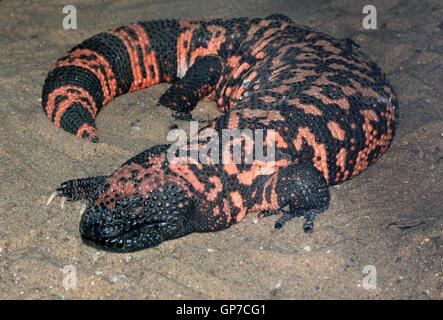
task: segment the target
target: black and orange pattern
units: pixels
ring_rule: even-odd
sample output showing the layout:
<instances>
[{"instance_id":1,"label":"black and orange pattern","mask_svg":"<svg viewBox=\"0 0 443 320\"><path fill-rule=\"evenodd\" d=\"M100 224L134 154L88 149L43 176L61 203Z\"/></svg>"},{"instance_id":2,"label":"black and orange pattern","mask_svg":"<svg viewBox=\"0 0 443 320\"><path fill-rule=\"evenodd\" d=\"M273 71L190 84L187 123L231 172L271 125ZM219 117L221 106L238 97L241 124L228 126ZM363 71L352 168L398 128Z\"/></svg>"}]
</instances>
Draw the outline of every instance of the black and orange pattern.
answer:
<instances>
[{"instance_id":1,"label":"black and orange pattern","mask_svg":"<svg viewBox=\"0 0 443 320\"><path fill-rule=\"evenodd\" d=\"M177 21L171 20L156 21L136 23L107 32L98 34L75 47L57 62L54 69L50 72L45 82L42 97L42 105L47 115L56 125L84 139L98 142L95 120L97 113L108 103L117 96L128 92L135 91L163 82L169 82L175 77L176 69L175 47L180 27Z\"/></svg>"},{"instance_id":2,"label":"black and orange pattern","mask_svg":"<svg viewBox=\"0 0 443 320\"><path fill-rule=\"evenodd\" d=\"M352 40L340 40L293 23L288 17L277 14L264 19L240 18L229 20L193 21L162 20L136 23L94 36L74 48L58 62L46 80L43 91L43 109L54 123L86 140L97 141L95 119L99 111L116 96L164 82L172 82L172 87L160 98L160 103L180 113L188 114L202 98L212 99L224 114L207 126L221 135L223 129L263 129L265 145L276 143L275 162L255 160L251 163L234 163L232 147L220 145L219 152L220 162L215 163L209 156L198 159L190 157L188 163L171 163L167 156L168 145L156 146L132 158L110 176L75 180L62 184L57 193L72 201L82 199L87 202L87 208L82 218L80 230L84 238L99 246L118 251L131 251L157 245L163 241L191 233L220 230L240 221L250 212L258 212L262 216L282 214L274 227L281 228L287 220L297 216L305 216L304 231L311 231L316 215L326 210L329 203L329 186L343 182L360 173L379 158L389 147L395 132L398 115L398 102L395 93L379 67L366 56ZM231 142L240 146L242 154L253 153L254 143L244 143L244 137ZM183 146L188 151L206 151L208 141L199 141L197 145Z\"/></svg>"}]
</instances>

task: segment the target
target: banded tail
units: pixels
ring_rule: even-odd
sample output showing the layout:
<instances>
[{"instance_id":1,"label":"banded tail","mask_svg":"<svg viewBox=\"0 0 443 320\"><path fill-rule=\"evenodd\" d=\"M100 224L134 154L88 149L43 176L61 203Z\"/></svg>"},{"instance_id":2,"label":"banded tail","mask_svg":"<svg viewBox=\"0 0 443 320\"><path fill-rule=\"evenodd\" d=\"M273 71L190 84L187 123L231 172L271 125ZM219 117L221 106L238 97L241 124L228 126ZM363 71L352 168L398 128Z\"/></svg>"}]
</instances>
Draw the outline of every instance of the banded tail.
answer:
<instances>
[{"instance_id":1,"label":"banded tail","mask_svg":"<svg viewBox=\"0 0 443 320\"><path fill-rule=\"evenodd\" d=\"M140 22L95 35L70 50L65 56L58 60L54 68L48 75L43 88L42 99L42 106L49 118L59 127L81 138L94 142L98 141L95 119L100 110L114 98L119 95L129 92L136 91L164 82L171 82L177 73L177 56L176 51L177 39L180 29L179 22L174 20L158 20L152 21Z\"/></svg>"}]
</instances>

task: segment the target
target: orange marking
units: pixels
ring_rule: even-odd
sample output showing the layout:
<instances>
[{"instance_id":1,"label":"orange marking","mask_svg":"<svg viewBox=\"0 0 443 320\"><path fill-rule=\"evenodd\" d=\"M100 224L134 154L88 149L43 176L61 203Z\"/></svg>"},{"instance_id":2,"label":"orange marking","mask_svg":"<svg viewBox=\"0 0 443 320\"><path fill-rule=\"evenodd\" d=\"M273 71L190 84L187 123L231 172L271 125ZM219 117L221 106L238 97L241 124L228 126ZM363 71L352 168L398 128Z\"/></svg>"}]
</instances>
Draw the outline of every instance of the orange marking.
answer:
<instances>
[{"instance_id":1,"label":"orange marking","mask_svg":"<svg viewBox=\"0 0 443 320\"><path fill-rule=\"evenodd\" d=\"M261 96L263 97L258 98L262 101L268 104L270 104L276 101L276 98L271 96Z\"/></svg>"},{"instance_id":2,"label":"orange marking","mask_svg":"<svg viewBox=\"0 0 443 320\"><path fill-rule=\"evenodd\" d=\"M230 222L232 217L231 216L231 212L230 205L227 199L223 199L223 211L225 214L227 222Z\"/></svg>"},{"instance_id":3,"label":"orange marking","mask_svg":"<svg viewBox=\"0 0 443 320\"><path fill-rule=\"evenodd\" d=\"M357 92L354 88L349 86L343 85L341 88L343 92L344 92L346 96L351 96L353 95Z\"/></svg>"},{"instance_id":4,"label":"orange marking","mask_svg":"<svg viewBox=\"0 0 443 320\"><path fill-rule=\"evenodd\" d=\"M364 124L361 126L365 134L365 143L366 147L362 150L359 151L355 162L355 166L352 174L353 176L357 175L367 168L370 163L368 159L371 153L379 146L380 148L380 152L377 157L373 158L373 162L378 159L378 157L386 151L392 139L393 135L391 127L391 122L395 120L392 114L393 108L392 104L387 104L387 111L384 115L387 121L386 125L387 127L387 132L380 135L380 139L375 137L377 131L373 129L371 121L376 122L380 121L375 111L370 109L362 110L360 112L364 117Z\"/></svg>"},{"instance_id":5,"label":"orange marking","mask_svg":"<svg viewBox=\"0 0 443 320\"><path fill-rule=\"evenodd\" d=\"M292 90L292 87L287 85L282 85L278 87L273 89L274 92L281 94L283 94Z\"/></svg>"},{"instance_id":6,"label":"orange marking","mask_svg":"<svg viewBox=\"0 0 443 320\"><path fill-rule=\"evenodd\" d=\"M257 177L263 175L271 175L278 171L281 168L285 167L289 165L289 160L279 160L274 162L254 160L250 169L251 170L245 170L237 175L238 180L242 185L246 185L250 186L254 181Z\"/></svg>"},{"instance_id":7,"label":"orange marking","mask_svg":"<svg viewBox=\"0 0 443 320\"><path fill-rule=\"evenodd\" d=\"M338 70L343 70L348 71L349 69L345 66L341 64L333 63L331 64L328 65L328 66L333 69Z\"/></svg>"},{"instance_id":8,"label":"orange marking","mask_svg":"<svg viewBox=\"0 0 443 320\"><path fill-rule=\"evenodd\" d=\"M263 199L261 203L253 204L255 205L251 208L251 212L259 212L265 210L276 210L280 208L278 202L278 196L276 191L277 181L277 174L274 174L266 181L263 189L262 198ZM267 201L266 196L267 193L269 188L271 188L271 198L269 202Z\"/></svg>"},{"instance_id":9,"label":"orange marking","mask_svg":"<svg viewBox=\"0 0 443 320\"><path fill-rule=\"evenodd\" d=\"M183 178L191 184L194 188L196 190L200 192L204 192L204 185L200 182L195 174L190 168L189 166L185 164L175 163L171 163L168 168L179 176Z\"/></svg>"},{"instance_id":10,"label":"orange marking","mask_svg":"<svg viewBox=\"0 0 443 320\"><path fill-rule=\"evenodd\" d=\"M142 77L140 88L145 88L160 83L160 73L157 59L154 50L151 50L147 55L146 48L150 47L150 41L144 29L140 25L132 24L128 26L131 27L137 35L138 39L139 39L138 43L141 48L143 59L143 65L146 73L146 77L144 80ZM154 67L154 78L151 77L150 66Z\"/></svg>"},{"instance_id":11,"label":"orange marking","mask_svg":"<svg viewBox=\"0 0 443 320\"><path fill-rule=\"evenodd\" d=\"M289 49L294 48L300 48L304 50L302 51L309 51L314 52L315 50L306 46L310 44L307 42L299 42L297 43L296 43L285 45L279 48L278 51L281 54L285 54Z\"/></svg>"},{"instance_id":12,"label":"orange marking","mask_svg":"<svg viewBox=\"0 0 443 320\"><path fill-rule=\"evenodd\" d=\"M259 52L254 56L258 59L262 59L266 56L264 52L260 51L262 52Z\"/></svg>"},{"instance_id":13,"label":"orange marking","mask_svg":"<svg viewBox=\"0 0 443 320\"><path fill-rule=\"evenodd\" d=\"M305 70L302 69L294 71L295 75L294 77L286 79L281 82L284 84L290 84L300 82L306 80L307 77L310 76L317 75L317 73L313 70Z\"/></svg>"},{"instance_id":14,"label":"orange marking","mask_svg":"<svg viewBox=\"0 0 443 320\"><path fill-rule=\"evenodd\" d=\"M244 219L244 218L246 215L246 211L247 211L246 207L244 207L243 199L241 195L238 191L235 191L230 193L230 197L234 206L240 209L240 210L236 217L236 221L237 223Z\"/></svg>"},{"instance_id":15,"label":"orange marking","mask_svg":"<svg viewBox=\"0 0 443 320\"><path fill-rule=\"evenodd\" d=\"M356 70L352 70L351 72L358 76L367 80L371 82L374 82L374 79L365 74L360 72L361 71Z\"/></svg>"},{"instance_id":16,"label":"orange marking","mask_svg":"<svg viewBox=\"0 0 443 320\"><path fill-rule=\"evenodd\" d=\"M241 56L232 56L228 59L227 63L229 67L233 69L238 67L236 66L240 65L239 64L240 59L241 61Z\"/></svg>"},{"instance_id":17,"label":"orange marking","mask_svg":"<svg viewBox=\"0 0 443 320\"><path fill-rule=\"evenodd\" d=\"M281 112L277 110L270 110L252 109L246 108L238 111L239 115L246 119L255 119L259 122L263 124L268 125L272 122L277 121L285 121L285 119ZM264 98L268 97L267 95L266 97L262 97ZM272 98L274 97L270 97L268 98ZM270 101L267 102L270 103Z\"/></svg>"},{"instance_id":18,"label":"orange marking","mask_svg":"<svg viewBox=\"0 0 443 320\"><path fill-rule=\"evenodd\" d=\"M244 86L240 86L235 92L234 96L233 94L233 99L234 99L238 100L242 95L245 90Z\"/></svg>"},{"instance_id":19,"label":"orange marking","mask_svg":"<svg viewBox=\"0 0 443 320\"><path fill-rule=\"evenodd\" d=\"M254 147L254 142L250 136L240 133L240 137L231 136L234 139L223 142L222 162L224 166L224 170L230 175L238 174L238 169L236 164L232 156L238 152L231 152L231 147L235 146L235 149L241 151L237 155L242 157L240 160L236 159L237 160L243 162L243 156L241 154L242 150L246 161L250 159L252 160L253 153ZM235 113L231 113L231 115Z\"/></svg>"},{"instance_id":20,"label":"orange marking","mask_svg":"<svg viewBox=\"0 0 443 320\"><path fill-rule=\"evenodd\" d=\"M89 132L89 137L86 139L90 140L92 137L97 136L97 132L95 128L90 125L86 123L79 128L76 134L77 137L82 138L83 138L83 133L85 132Z\"/></svg>"},{"instance_id":21,"label":"orange marking","mask_svg":"<svg viewBox=\"0 0 443 320\"><path fill-rule=\"evenodd\" d=\"M181 32L177 40L177 75L179 78L183 78L187 71L189 67L187 60L191 49L191 43L193 32L197 29L199 25L186 20L181 20L179 23L182 28L188 29L188 30Z\"/></svg>"},{"instance_id":22,"label":"orange marking","mask_svg":"<svg viewBox=\"0 0 443 320\"><path fill-rule=\"evenodd\" d=\"M257 54L263 50L268 44L276 38L276 37L271 36L267 38L263 38L260 40L259 41L256 46L252 47L253 48L251 52L251 54L255 56Z\"/></svg>"},{"instance_id":23,"label":"orange marking","mask_svg":"<svg viewBox=\"0 0 443 320\"><path fill-rule=\"evenodd\" d=\"M305 113L312 114L318 116L322 116L323 114L323 112L316 106L312 104L306 104L300 101L300 100L298 97L293 99L288 99L287 102L290 105L294 106L299 109L303 110Z\"/></svg>"},{"instance_id":24,"label":"orange marking","mask_svg":"<svg viewBox=\"0 0 443 320\"><path fill-rule=\"evenodd\" d=\"M346 133L340 126L337 122L333 121L329 121L327 124L327 126L331 133L334 138L338 140L343 141L345 137Z\"/></svg>"},{"instance_id":25,"label":"orange marking","mask_svg":"<svg viewBox=\"0 0 443 320\"><path fill-rule=\"evenodd\" d=\"M309 60L313 59L318 58L318 55L315 54L310 52L305 52L308 50L305 50L305 51L298 54L296 56L298 60Z\"/></svg>"},{"instance_id":26,"label":"orange marking","mask_svg":"<svg viewBox=\"0 0 443 320\"><path fill-rule=\"evenodd\" d=\"M268 79L272 81L279 78L284 71L289 69L291 67L288 65L281 65L283 66L279 66L275 69L274 69Z\"/></svg>"},{"instance_id":27,"label":"orange marking","mask_svg":"<svg viewBox=\"0 0 443 320\"><path fill-rule=\"evenodd\" d=\"M378 117L375 111L374 111L370 109L364 109L366 110L361 110L360 112L364 117L370 121L378 121Z\"/></svg>"},{"instance_id":28,"label":"orange marking","mask_svg":"<svg viewBox=\"0 0 443 320\"><path fill-rule=\"evenodd\" d=\"M48 100L46 108L46 112L51 120L52 119L52 115L55 105L55 101L56 97L62 95L67 97L67 100L71 99L72 101L76 99L86 98L90 105L85 106L91 114L94 119L96 115L97 109L95 103L92 96L83 88L75 86L64 86L57 88L51 92L48 96ZM81 92L79 93L73 93L67 91L72 89ZM59 107L60 110L60 104Z\"/></svg>"},{"instance_id":29,"label":"orange marking","mask_svg":"<svg viewBox=\"0 0 443 320\"><path fill-rule=\"evenodd\" d=\"M231 151L230 150L230 146L234 143L228 142L230 143L226 143L223 147L223 151L222 156L223 167L226 173L230 175L235 175L239 173L237 166L234 162L232 156L233 156Z\"/></svg>"},{"instance_id":30,"label":"orange marking","mask_svg":"<svg viewBox=\"0 0 443 320\"><path fill-rule=\"evenodd\" d=\"M351 78L349 80L352 84L356 91L361 93L362 95L376 98L380 98L381 97L379 93L369 87L364 87L358 82Z\"/></svg>"},{"instance_id":31,"label":"orange marking","mask_svg":"<svg viewBox=\"0 0 443 320\"><path fill-rule=\"evenodd\" d=\"M293 142L296 149L300 152L304 140L307 144L313 148L314 152L313 162L315 167L321 172L322 172L326 180L329 181L329 175L327 161L327 153L325 145L317 142L316 139L315 134L312 133L308 127L302 127L304 128L299 128L297 136Z\"/></svg>"},{"instance_id":32,"label":"orange marking","mask_svg":"<svg viewBox=\"0 0 443 320\"><path fill-rule=\"evenodd\" d=\"M326 61L333 59L336 60L340 60L348 64L353 64L363 69L370 71L371 69L367 64L363 62L353 61L342 56L343 55L332 54L325 58Z\"/></svg>"},{"instance_id":33,"label":"orange marking","mask_svg":"<svg viewBox=\"0 0 443 320\"><path fill-rule=\"evenodd\" d=\"M235 163L233 162L231 153L230 153L228 149L228 154L224 153L223 156L224 170L230 175L234 175L239 173L238 169Z\"/></svg>"},{"instance_id":34,"label":"orange marking","mask_svg":"<svg viewBox=\"0 0 443 320\"><path fill-rule=\"evenodd\" d=\"M315 42L315 45L322 46L325 51L330 52L336 54L340 54L342 50L334 46L331 42L324 40L319 40Z\"/></svg>"},{"instance_id":35,"label":"orange marking","mask_svg":"<svg viewBox=\"0 0 443 320\"><path fill-rule=\"evenodd\" d=\"M69 86L64 86L57 88L50 92L48 96L48 100L45 107L45 111L49 118L52 119L52 116L53 110L55 106L55 98L58 96L62 95L66 95L66 90L72 88Z\"/></svg>"},{"instance_id":36,"label":"orange marking","mask_svg":"<svg viewBox=\"0 0 443 320\"><path fill-rule=\"evenodd\" d=\"M256 71L252 71L249 75L248 74L245 80L251 82L256 78L258 74L257 73Z\"/></svg>"},{"instance_id":37,"label":"orange marking","mask_svg":"<svg viewBox=\"0 0 443 320\"><path fill-rule=\"evenodd\" d=\"M272 59L272 65L271 70L275 70L280 67L281 67L283 54L279 54L281 55L278 55Z\"/></svg>"},{"instance_id":38,"label":"orange marking","mask_svg":"<svg viewBox=\"0 0 443 320\"><path fill-rule=\"evenodd\" d=\"M274 28L270 28L263 33L263 38L266 38L274 34L274 33L278 30Z\"/></svg>"},{"instance_id":39,"label":"orange marking","mask_svg":"<svg viewBox=\"0 0 443 320\"><path fill-rule=\"evenodd\" d=\"M304 93L315 97L319 99L325 104L336 104L340 107L345 110L349 110L350 106L347 98L345 97L338 99L331 99L321 92L321 88L319 88L315 86L314 86L309 89L305 91L304 92Z\"/></svg>"},{"instance_id":40,"label":"orange marking","mask_svg":"<svg viewBox=\"0 0 443 320\"><path fill-rule=\"evenodd\" d=\"M264 27L268 26L271 22L271 20L262 20L259 24L255 24L252 26L250 28L245 39L245 42L251 41L256 32L262 27Z\"/></svg>"},{"instance_id":41,"label":"orange marking","mask_svg":"<svg viewBox=\"0 0 443 320\"><path fill-rule=\"evenodd\" d=\"M215 185L214 189L211 190L206 194L207 200L212 201L216 200L218 194L223 191L223 186L219 177L215 176L213 176L208 179L211 182Z\"/></svg>"},{"instance_id":42,"label":"orange marking","mask_svg":"<svg viewBox=\"0 0 443 320\"><path fill-rule=\"evenodd\" d=\"M288 148L288 145L285 140L278 131L274 131L274 137L271 136L273 135L267 135L265 142L266 144L270 143L271 144L275 142L276 146L281 149L285 149ZM268 137L269 139L273 139L275 141L268 141Z\"/></svg>"},{"instance_id":43,"label":"orange marking","mask_svg":"<svg viewBox=\"0 0 443 320\"><path fill-rule=\"evenodd\" d=\"M236 79L245 71L251 67L250 63L244 62L237 68L236 68L232 74L232 78L235 79Z\"/></svg>"},{"instance_id":44,"label":"orange marking","mask_svg":"<svg viewBox=\"0 0 443 320\"><path fill-rule=\"evenodd\" d=\"M336 157L336 165L341 169L339 170L343 173L345 171L346 167L346 160L347 152L346 148L341 148Z\"/></svg>"}]
</instances>

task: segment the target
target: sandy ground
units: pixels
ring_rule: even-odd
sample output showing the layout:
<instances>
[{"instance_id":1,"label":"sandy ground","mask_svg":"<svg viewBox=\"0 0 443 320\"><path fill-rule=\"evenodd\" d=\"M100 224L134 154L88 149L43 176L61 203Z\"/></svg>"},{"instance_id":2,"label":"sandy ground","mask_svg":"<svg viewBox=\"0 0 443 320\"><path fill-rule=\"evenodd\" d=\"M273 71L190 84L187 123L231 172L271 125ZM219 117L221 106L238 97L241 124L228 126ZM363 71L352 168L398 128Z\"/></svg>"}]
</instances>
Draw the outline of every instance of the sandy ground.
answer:
<instances>
[{"instance_id":1,"label":"sandy ground","mask_svg":"<svg viewBox=\"0 0 443 320\"><path fill-rule=\"evenodd\" d=\"M263 0L225 1L221 6L212 1L146 0L126 1L5 1L0 2L0 45L2 53L0 82L0 298L53 299L94 298L134 298L138 299L171 298L285 299L300 298L400 298L443 299L443 178L443 5L441 1L372 1L378 10L378 30L362 30L362 8L368 1L267 1ZM41 108L39 100L44 79L53 63L69 48L95 33L134 21L168 17L181 18L252 16L265 16L276 12L285 13L295 21L339 37L351 37L383 67L400 97L401 115L398 133L390 150L376 165L350 182L332 189L332 206L318 221L313 235L302 234L300 221L289 223L282 232L272 230L275 217L256 221L252 217L225 231L209 234L196 234L163 244L159 247L131 254L115 254L99 251L83 244L80 239L78 229L80 203L66 204L64 210L55 202L47 208L44 201L60 182L73 178L110 173L133 154L164 141L172 120L169 110L155 107L156 101L167 86L163 85L116 99L103 111L98 120L101 140L99 144L85 143L57 128L49 122ZM73 3L78 9L78 30L65 31L62 27L62 6ZM377 289L364 289L362 271L367 264L376 267ZM66 290L63 285L65 266L75 266L78 287ZM206 118L211 105L202 103L196 112L197 117Z\"/></svg>"}]
</instances>

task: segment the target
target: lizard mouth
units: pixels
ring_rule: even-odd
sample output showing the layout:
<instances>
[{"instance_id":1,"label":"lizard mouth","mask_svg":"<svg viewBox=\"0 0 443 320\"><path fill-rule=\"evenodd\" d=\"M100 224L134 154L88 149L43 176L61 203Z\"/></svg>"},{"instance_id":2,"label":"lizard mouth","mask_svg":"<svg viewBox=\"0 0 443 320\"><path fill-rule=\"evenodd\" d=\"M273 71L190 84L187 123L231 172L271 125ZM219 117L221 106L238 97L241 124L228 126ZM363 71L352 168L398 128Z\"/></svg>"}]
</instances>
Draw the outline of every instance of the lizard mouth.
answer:
<instances>
[{"instance_id":1,"label":"lizard mouth","mask_svg":"<svg viewBox=\"0 0 443 320\"><path fill-rule=\"evenodd\" d=\"M179 224L176 218L172 216L166 216L137 217L133 213L132 218L126 215L119 218L115 219L115 210L97 214L97 213L92 214L90 210L86 210L82 217L80 224L80 231L83 241L88 245L109 251L116 252L130 252L156 246L168 238L167 235L173 230L179 228ZM104 217L104 219L98 217Z\"/></svg>"},{"instance_id":2,"label":"lizard mouth","mask_svg":"<svg viewBox=\"0 0 443 320\"><path fill-rule=\"evenodd\" d=\"M87 245L111 252L132 252L156 246L163 242L164 240L161 229L168 226L164 223L160 224L147 224L136 229L125 232L117 236L105 237L95 237L82 233L82 240Z\"/></svg>"},{"instance_id":3,"label":"lizard mouth","mask_svg":"<svg viewBox=\"0 0 443 320\"><path fill-rule=\"evenodd\" d=\"M136 195L115 202L114 206L110 208L103 202L88 205L84 211L80 223L80 232L85 243L106 250L116 252L126 252L135 251L159 245L162 241L173 239L190 233L192 229L190 215L193 211L182 190L172 185L167 187L154 190L147 196Z\"/></svg>"},{"instance_id":4,"label":"lizard mouth","mask_svg":"<svg viewBox=\"0 0 443 320\"><path fill-rule=\"evenodd\" d=\"M179 237L187 233L188 227L187 219L178 211L173 211L168 214L150 214L143 211L142 208L128 212L117 209L111 209L95 212L87 207L82 216L80 223L80 231L83 241L88 245L111 252L130 252L152 247L159 245L163 241Z\"/></svg>"}]
</instances>

